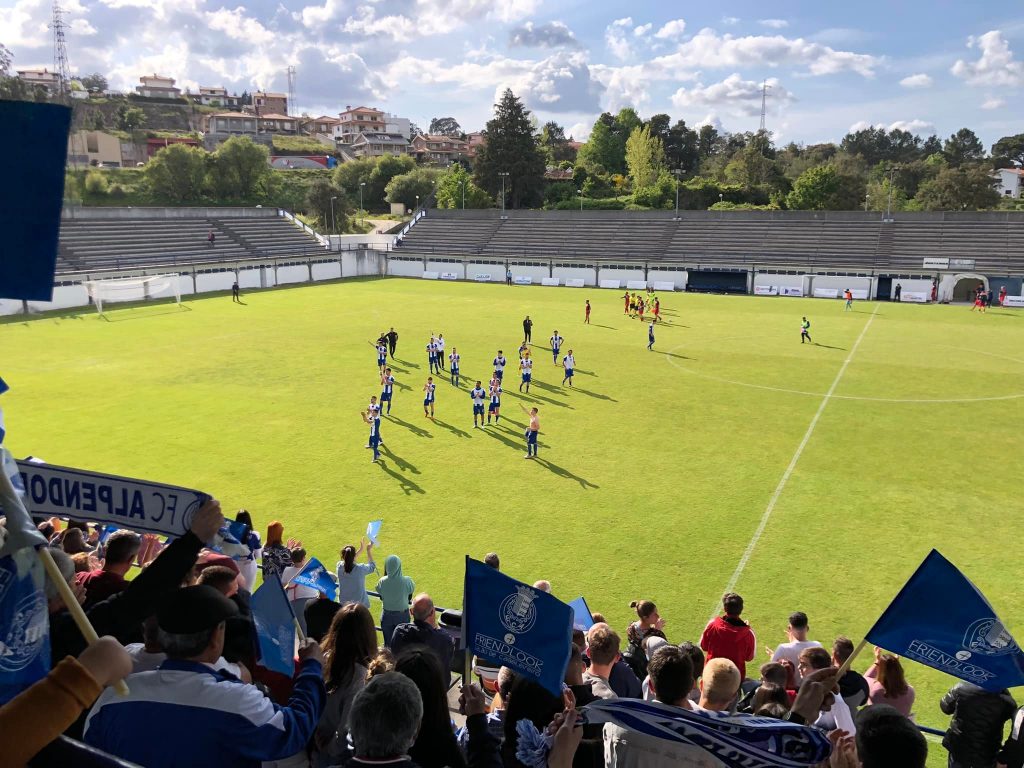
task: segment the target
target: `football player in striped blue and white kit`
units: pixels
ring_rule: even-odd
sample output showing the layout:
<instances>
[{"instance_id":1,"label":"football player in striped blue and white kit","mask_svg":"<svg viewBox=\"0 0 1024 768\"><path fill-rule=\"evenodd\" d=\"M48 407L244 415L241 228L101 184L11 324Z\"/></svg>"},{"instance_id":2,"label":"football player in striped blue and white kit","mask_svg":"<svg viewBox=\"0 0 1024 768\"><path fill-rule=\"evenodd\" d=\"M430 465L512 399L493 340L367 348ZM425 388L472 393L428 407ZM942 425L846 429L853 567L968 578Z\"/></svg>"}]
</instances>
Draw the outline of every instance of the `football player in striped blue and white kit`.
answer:
<instances>
[{"instance_id":1,"label":"football player in striped blue and white kit","mask_svg":"<svg viewBox=\"0 0 1024 768\"><path fill-rule=\"evenodd\" d=\"M387 413L389 416L391 407L393 390L395 380L390 367L387 367L382 375L381 380L382 392L380 398L380 407L383 408L383 404L387 402Z\"/></svg>"},{"instance_id":2,"label":"football player in striped blue and white kit","mask_svg":"<svg viewBox=\"0 0 1024 768\"><path fill-rule=\"evenodd\" d=\"M562 384L564 385L567 381L569 386L573 386L572 382L574 373L575 362L572 348L570 349L567 355L563 359L562 363L565 373Z\"/></svg>"},{"instance_id":3,"label":"football player in striped blue and white kit","mask_svg":"<svg viewBox=\"0 0 1024 768\"><path fill-rule=\"evenodd\" d=\"M500 417L500 401L502 390L500 381L492 380L491 385L489 390L490 400L488 408L487 423L490 425L492 414L496 425L499 421Z\"/></svg>"},{"instance_id":4,"label":"football player in striped blue and white kit","mask_svg":"<svg viewBox=\"0 0 1024 768\"><path fill-rule=\"evenodd\" d=\"M387 346L380 342L367 342L376 349L377 355L377 362L380 374L383 376L386 367L387 353Z\"/></svg>"},{"instance_id":5,"label":"football player in striped blue and white kit","mask_svg":"<svg viewBox=\"0 0 1024 768\"><path fill-rule=\"evenodd\" d=\"M507 364L507 360L503 354L502 350L498 350L498 355L494 358L493 363L495 374L500 382L503 378L503 372L504 368Z\"/></svg>"},{"instance_id":6,"label":"football player in striped blue and white kit","mask_svg":"<svg viewBox=\"0 0 1024 768\"><path fill-rule=\"evenodd\" d=\"M470 393L473 404L473 412L474 428L479 428L483 426L484 418L484 403L488 393L483 389L479 380L478 380L475 387ZM479 426L477 421L479 416Z\"/></svg>"},{"instance_id":7,"label":"football player in striped blue and white kit","mask_svg":"<svg viewBox=\"0 0 1024 768\"><path fill-rule=\"evenodd\" d=\"M532 377L532 372L533 362L529 355L528 350L520 362L521 378L522 379L519 388L520 393L524 391L524 385L526 393L529 393L529 389Z\"/></svg>"},{"instance_id":8,"label":"football player in striped blue and white kit","mask_svg":"<svg viewBox=\"0 0 1024 768\"><path fill-rule=\"evenodd\" d=\"M436 372L440 373L440 371L434 371L437 367L437 348L435 339L432 335L426 349L428 356L428 364L429 372L432 374Z\"/></svg>"},{"instance_id":9,"label":"football player in striped blue and white kit","mask_svg":"<svg viewBox=\"0 0 1024 768\"><path fill-rule=\"evenodd\" d=\"M365 411L360 413L365 423L371 427L367 448L372 448L373 452L373 462L377 462L380 456L379 446L383 445L380 434L380 407L375 396L371 396L369 405Z\"/></svg>"},{"instance_id":10,"label":"football player in striped blue and white kit","mask_svg":"<svg viewBox=\"0 0 1024 768\"><path fill-rule=\"evenodd\" d=\"M557 330L555 330L549 340L553 356L553 362L556 366L558 363L558 356L562 345L565 339L559 335Z\"/></svg>"},{"instance_id":11,"label":"football player in striped blue and white kit","mask_svg":"<svg viewBox=\"0 0 1024 768\"><path fill-rule=\"evenodd\" d=\"M449 355L451 383L455 386L458 387L460 383L460 356L457 351L457 348L453 347L452 351Z\"/></svg>"},{"instance_id":12,"label":"football player in striped blue and white kit","mask_svg":"<svg viewBox=\"0 0 1024 768\"><path fill-rule=\"evenodd\" d=\"M432 376L429 376L423 389L424 393L424 411L426 417L434 418L434 409L436 385L433 380Z\"/></svg>"}]
</instances>

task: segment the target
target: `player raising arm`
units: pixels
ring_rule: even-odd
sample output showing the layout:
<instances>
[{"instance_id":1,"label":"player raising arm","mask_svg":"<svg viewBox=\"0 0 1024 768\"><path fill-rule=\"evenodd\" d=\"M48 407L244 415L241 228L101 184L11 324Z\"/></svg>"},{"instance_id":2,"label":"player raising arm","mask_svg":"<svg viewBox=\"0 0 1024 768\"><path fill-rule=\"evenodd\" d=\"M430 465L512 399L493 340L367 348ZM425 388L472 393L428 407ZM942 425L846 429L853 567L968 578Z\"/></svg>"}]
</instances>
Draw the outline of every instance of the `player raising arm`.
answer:
<instances>
[{"instance_id":1,"label":"player raising arm","mask_svg":"<svg viewBox=\"0 0 1024 768\"><path fill-rule=\"evenodd\" d=\"M527 453L524 458L536 458L538 447L537 441L540 428L538 408L534 407L528 410L525 406L519 404L524 413L528 414L529 420L529 424L524 434L527 444Z\"/></svg>"}]
</instances>

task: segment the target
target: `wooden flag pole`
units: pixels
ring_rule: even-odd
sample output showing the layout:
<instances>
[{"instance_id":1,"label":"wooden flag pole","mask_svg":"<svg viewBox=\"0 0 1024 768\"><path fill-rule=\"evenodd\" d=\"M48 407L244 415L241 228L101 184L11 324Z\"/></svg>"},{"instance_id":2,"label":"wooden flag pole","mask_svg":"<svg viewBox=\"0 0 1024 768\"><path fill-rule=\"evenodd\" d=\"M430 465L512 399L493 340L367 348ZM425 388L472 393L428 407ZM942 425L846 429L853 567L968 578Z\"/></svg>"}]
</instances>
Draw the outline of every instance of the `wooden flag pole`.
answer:
<instances>
[{"instance_id":1,"label":"wooden flag pole","mask_svg":"<svg viewBox=\"0 0 1024 768\"><path fill-rule=\"evenodd\" d=\"M840 667L837 674L837 679L843 677L849 670L853 662L864 649L869 641L865 638L858 644L848 659Z\"/></svg>"},{"instance_id":2,"label":"wooden flag pole","mask_svg":"<svg viewBox=\"0 0 1024 768\"><path fill-rule=\"evenodd\" d=\"M48 547L40 547L36 551L50 579L56 586L64 603L78 628L89 645L96 643L99 639L97 633L85 613L77 598L64 578ZM112 685L120 695L129 695L129 690L124 680L119 680Z\"/></svg>"}]
</instances>

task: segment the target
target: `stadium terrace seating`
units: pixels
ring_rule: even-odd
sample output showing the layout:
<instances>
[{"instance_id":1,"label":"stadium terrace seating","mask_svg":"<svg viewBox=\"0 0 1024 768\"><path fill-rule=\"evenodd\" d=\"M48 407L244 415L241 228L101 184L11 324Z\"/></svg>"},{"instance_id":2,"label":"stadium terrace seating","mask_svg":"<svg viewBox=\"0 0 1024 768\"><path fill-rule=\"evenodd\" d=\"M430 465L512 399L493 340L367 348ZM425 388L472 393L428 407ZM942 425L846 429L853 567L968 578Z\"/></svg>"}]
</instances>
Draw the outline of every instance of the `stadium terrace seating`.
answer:
<instances>
[{"instance_id":1,"label":"stadium terrace seating","mask_svg":"<svg viewBox=\"0 0 1024 768\"><path fill-rule=\"evenodd\" d=\"M608 211L567 212L509 211L503 220L499 211L460 211L432 210L408 232L399 247L409 254L509 256L603 260L663 261L704 266L785 268L811 270L920 272L925 258L973 259L975 270L992 273L1015 273L1024 269L1024 215L1012 213L896 213L893 222L883 222L878 212L757 212L681 211L677 221L671 211L642 212Z\"/></svg>"},{"instance_id":2,"label":"stadium terrace seating","mask_svg":"<svg viewBox=\"0 0 1024 768\"><path fill-rule=\"evenodd\" d=\"M160 218L116 219L67 218L62 221L57 269L58 273L131 269L140 267L238 260L255 257L300 254L322 248L316 239L285 219L276 215L256 218ZM207 240L210 230L215 233L215 244L212 248Z\"/></svg>"}]
</instances>

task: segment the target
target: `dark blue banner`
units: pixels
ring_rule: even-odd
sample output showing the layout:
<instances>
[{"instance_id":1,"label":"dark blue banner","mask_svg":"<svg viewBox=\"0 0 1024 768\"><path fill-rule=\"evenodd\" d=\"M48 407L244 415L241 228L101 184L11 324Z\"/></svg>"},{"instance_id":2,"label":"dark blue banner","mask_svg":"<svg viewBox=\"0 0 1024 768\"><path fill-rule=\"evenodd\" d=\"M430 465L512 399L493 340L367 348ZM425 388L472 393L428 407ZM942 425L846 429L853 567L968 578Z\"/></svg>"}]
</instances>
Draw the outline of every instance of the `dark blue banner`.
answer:
<instances>
[{"instance_id":1,"label":"dark blue banner","mask_svg":"<svg viewBox=\"0 0 1024 768\"><path fill-rule=\"evenodd\" d=\"M463 638L467 651L497 665L504 665L538 683L555 695L560 695L570 655L573 624L573 609L549 594L517 581L482 563L467 557L464 586L463 619Z\"/></svg>"},{"instance_id":2,"label":"dark blue banner","mask_svg":"<svg viewBox=\"0 0 1024 768\"><path fill-rule=\"evenodd\" d=\"M263 584L252 594L250 605L258 640L261 657L260 663L263 667L290 676L294 674L295 628L294 616L280 581L276 575L265 576Z\"/></svg>"},{"instance_id":3,"label":"dark blue banner","mask_svg":"<svg viewBox=\"0 0 1024 768\"><path fill-rule=\"evenodd\" d=\"M983 594L952 563L933 549L866 636L868 641L899 655L934 668L992 691L1024 685L1024 655Z\"/></svg>"}]
</instances>

